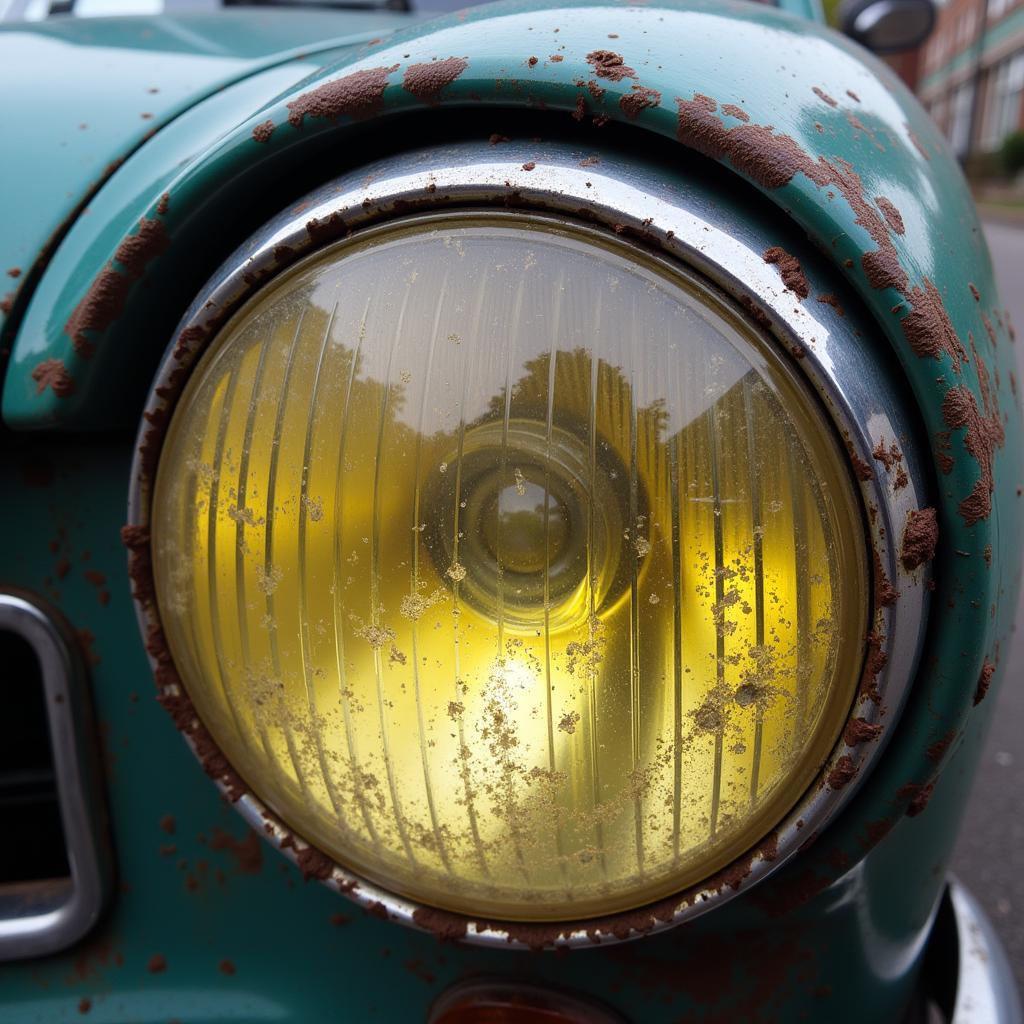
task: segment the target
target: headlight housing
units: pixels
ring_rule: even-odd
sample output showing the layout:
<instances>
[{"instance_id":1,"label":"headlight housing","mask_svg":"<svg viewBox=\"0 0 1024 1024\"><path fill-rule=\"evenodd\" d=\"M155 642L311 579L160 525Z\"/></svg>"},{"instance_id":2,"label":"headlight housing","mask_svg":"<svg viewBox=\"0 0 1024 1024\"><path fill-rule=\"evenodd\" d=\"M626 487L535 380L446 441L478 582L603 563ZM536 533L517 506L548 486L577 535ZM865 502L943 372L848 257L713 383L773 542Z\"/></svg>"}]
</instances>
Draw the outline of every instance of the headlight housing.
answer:
<instances>
[{"instance_id":1,"label":"headlight housing","mask_svg":"<svg viewBox=\"0 0 1024 1024\"><path fill-rule=\"evenodd\" d=\"M505 921L576 921L636 909L700 883L763 840L799 801L833 751L854 702L872 610L864 518L845 455L815 394L778 347L711 282L613 232L562 216L451 209L385 221L311 253L249 298L217 334L192 372L167 431L149 511L157 610L172 657L200 719L263 805L352 874L409 903Z\"/></svg>"}]
</instances>

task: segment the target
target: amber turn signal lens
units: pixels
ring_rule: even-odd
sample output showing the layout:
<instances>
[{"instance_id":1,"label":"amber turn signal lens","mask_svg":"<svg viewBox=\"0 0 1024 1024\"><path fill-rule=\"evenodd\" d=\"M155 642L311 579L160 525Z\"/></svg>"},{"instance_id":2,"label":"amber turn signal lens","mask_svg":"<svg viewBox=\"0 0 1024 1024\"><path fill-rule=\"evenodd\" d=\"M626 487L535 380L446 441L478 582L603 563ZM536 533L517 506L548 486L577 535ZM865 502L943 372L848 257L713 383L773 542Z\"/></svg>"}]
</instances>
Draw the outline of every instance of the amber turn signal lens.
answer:
<instances>
[{"instance_id":1,"label":"amber turn signal lens","mask_svg":"<svg viewBox=\"0 0 1024 1024\"><path fill-rule=\"evenodd\" d=\"M427 1024L626 1024L621 1017L592 1000L526 982L474 980L460 984L442 995L435 1004L427 1020Z\"/></svg>"},{"instance_id":2,"label":"amber turn signal lens","mask_svg":"<svg viewBox=\"0 0 1024 1024\"><path fill-rule=\"evenodd\" d=\"M863 522L844 456L814 398L783 355L709 285L606 234L552 219L493 214L410 220L372 230L307 257L255 294L220 334L193 372L166 436L151 512L158 608L175 662L203 722L253 791L300 835L358 874L413 900L477 916L517 920L572 920L634 908L699 882L761 840L799 799L834 746L855 694L868 608Z\"/></svg>"}]
</instances>

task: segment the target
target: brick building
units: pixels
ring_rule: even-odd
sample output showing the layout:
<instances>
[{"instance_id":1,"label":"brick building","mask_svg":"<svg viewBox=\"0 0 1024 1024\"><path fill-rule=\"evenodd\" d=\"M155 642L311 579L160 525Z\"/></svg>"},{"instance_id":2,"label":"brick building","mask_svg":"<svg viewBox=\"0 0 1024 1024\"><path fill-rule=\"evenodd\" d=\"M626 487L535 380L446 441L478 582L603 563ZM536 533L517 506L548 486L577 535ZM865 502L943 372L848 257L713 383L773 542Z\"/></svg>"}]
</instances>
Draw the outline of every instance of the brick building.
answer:
<instances>
[{"instance_id":1,"label":"brick building","mask_svg":"<svg viewBox=\"0 0 1024 1024\"><path fill-rule=\"evenodd\" d=\"M939 5L936 27L920 52L917 93L962 160L998 150L1006 134L1024 128L1024 0L947 0Z\"/></svg>"}]
</instances>

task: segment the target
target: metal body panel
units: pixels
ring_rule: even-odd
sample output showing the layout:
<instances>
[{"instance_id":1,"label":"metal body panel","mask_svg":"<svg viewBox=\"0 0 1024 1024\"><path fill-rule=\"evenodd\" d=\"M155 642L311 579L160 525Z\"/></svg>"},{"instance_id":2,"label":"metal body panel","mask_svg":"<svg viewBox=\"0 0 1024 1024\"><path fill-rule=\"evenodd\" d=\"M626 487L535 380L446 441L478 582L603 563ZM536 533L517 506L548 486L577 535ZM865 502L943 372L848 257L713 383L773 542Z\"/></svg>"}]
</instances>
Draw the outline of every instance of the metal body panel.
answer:
<instances>
[{"instance_id":1,"label":"metal body panel","mask_svg":"<svg viewBox=\"0 0 1024 1024\"><path fill-rule=\"evenodd\" d=\"M321 12L229 11L219 15L188 14L151 18L54 19L42 22L0 26L0 81L9 100L3 115L4 159L0 179L0 218L5 226L0 239L0 333L8 316L19 309L51 249L93 194L128 156L199 101L263 69L298 60L299 79L318 65L304 63L312 54L362 42L411 20L408 16L372 11L342 15ZM261 94L251 97L258 106L285 83L270 78Z\"/></svg>"},{"instance_id":2,"label":"metal body panel","mask_svg":"<svg viewBox=\"0 0 1024 1024\"><path fill-rule=\"evenodd\" d=\"M425 1019L430 1002L450 983L478 974L543 981L598 996L636 1024L674 1024L679 1020L762 1020L897 1021L908 998L942 888L956 820L968 795L983 722L977 715L925 814L900 821L889 837L834 885L796 907L785 877L802 875L806 856L718 910L661 934L618 945L593 946L559 955L453 945L365 913L300 873L247 828L202 770L155 700L150 668L137 634L123 554L117 534L133 447L129 439L34 439L0 453L0 478L20 499L0 505L0 530L20 541L0 550L0 577L38 588L62 609L74 627L94 634L87 648L94 701L101 730L118 879L111 909L95 931L65 954L23 963L0 964L0 1023L79 1021L79 1005L88 999L89 1020L162 1024L174 1018L194 1024L231 1021L361 1024L376 1020L401 1024ZM103 605L86 569L104 574L110 602ZM54 569L62 556L73 566L61 580ZM832 848L830 829L818 843Z\"/></svg>"},{"instance_id":3,"label":"metal body panel","mask_svg":"<svg viewBox=\"0 0 1024 1024\"><path fill-rule=\"evenodd\" d=\"M605 117L638 129L631 136L638 160L658 138L666 144L683 179L707 166L695 146L721 162L722 203L745 175L763 193L776 244L799 246L806 233L820 252L813 272L845 280L879 326L870 340L878 373L904 379L933 452L940 538L925 657L885 754L838 820L768 881L693 923L618 948L598 947L561 956L439 946L434 938L353 913L320 886L304 886L295 871L266 850L243 871L214 827L241 838L237 817L223 805L160 709L147 697L150 673L136 638L117 527L122 521L131 445L39 440L37 449L7 455L0 476L19 499L0 508L6 537L0 574L29 588L44 586L55 523L71 523L78 550L88 545L113 594L108 608L78 576L52 585L76 625L92 629L102 662L93 669L100 718L106 718L114 761L108 778L122 883L129 887L99 934L62 958L32 968L0 967L0 1020L73 1019L79 997L108 1005L110 1019L416 1020L443 985L474 971L549 979L607 998L613 1007L651 1024L687 1019L897 1020L910 997L993 700L974 700L998 684L998 643L1010 631L1020 582L1020 420L1008 330L999 306L988 254L961 173L922 110L885 68L821 27L756 4L692 2L685 5L499 3L399 33L258 109L170 175L146 199L146 217L162 217L171 242L127 295L121 316L91 338L92 357L80 356L63 329L89 285L63 293L76 264L70 253L90 250L95 275L125 238L123 222L49 264L60 308L29 308L6 375L4 417L16 429L127 425L110 377L127 352L146 347L152 370L177 317L153 317L145 284L182 274L195 262L199 241L215 265L246 237L203 230L216 204L242 203L323 161L323 180L372 156L372 138L396 144L407 122L429 123L439 138L456 134L467 109L534 111L543 130L602 130ZM864 226L864 206L881 195L899 208L903 230L886 233L911 289L933 284L967 357L916 355L900 325L915 301L894 288L873 289L860 258L878 247ZM965 447L965 430L947 422L948 393L962 385L985 406L971 339L988 366L1006 442L993 453L992 513L968 524L959 504L976 488L980 462ZM351 75L382 84L370 108L320 107L332 117L310 115L310 95L350 97ZM38 394L30 372L44 358L64 359L76 387L72 397ZM405 88L411 67L461 57L467 66L434 91ZM845 194L815 181L821 161L848 161L861 184ZM31 490L21 468L41 455L61 464L46 491ZM637 77L597 74L596 50L613 49ZM696 135L677 102L702 104L711 135ZM748 134L752 146L708 145L742 125L775 127ZM151 974L149 957L161 952L167 972ZM177 821L173 837L160 832L161 815ZM269 141L257 141L253 129L270 120Z\"/></svg>"}]
</instances>

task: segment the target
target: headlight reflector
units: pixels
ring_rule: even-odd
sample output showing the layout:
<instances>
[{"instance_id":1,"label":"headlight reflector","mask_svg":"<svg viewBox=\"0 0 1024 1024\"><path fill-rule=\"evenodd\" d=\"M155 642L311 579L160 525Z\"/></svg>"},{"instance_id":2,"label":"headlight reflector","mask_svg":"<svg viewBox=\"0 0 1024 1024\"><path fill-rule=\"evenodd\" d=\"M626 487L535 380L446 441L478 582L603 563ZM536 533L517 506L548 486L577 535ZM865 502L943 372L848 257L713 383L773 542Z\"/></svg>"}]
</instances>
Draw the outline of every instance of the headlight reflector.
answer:
<instances>
[{"instance_id":1,"label":"headlight reflector","mask_svg":"<svg viewBox=\"0 0 1024 1024\"><path fill-rule=\"evenodd\" d=\"M419 219L377 229L308 257L254 296L226 327L194 370L165 440L151 512L156 596L167 641L196 709L232 764L265 802L304 837L356 872L414 900L478 916L515 920L574 920L639 906L704 879L760 840L802 795L838 738L854 697L869 603L860 508L829 423L783 357L708 286L602 233L549 219L491 215Z\"/></svg>"}]
</instances>

